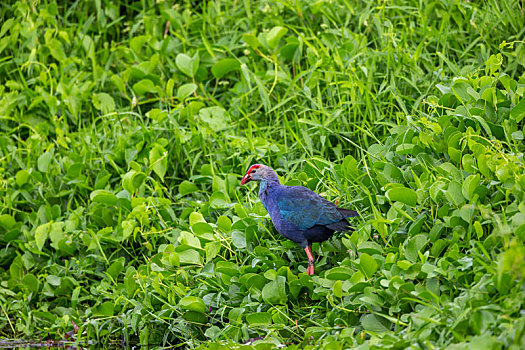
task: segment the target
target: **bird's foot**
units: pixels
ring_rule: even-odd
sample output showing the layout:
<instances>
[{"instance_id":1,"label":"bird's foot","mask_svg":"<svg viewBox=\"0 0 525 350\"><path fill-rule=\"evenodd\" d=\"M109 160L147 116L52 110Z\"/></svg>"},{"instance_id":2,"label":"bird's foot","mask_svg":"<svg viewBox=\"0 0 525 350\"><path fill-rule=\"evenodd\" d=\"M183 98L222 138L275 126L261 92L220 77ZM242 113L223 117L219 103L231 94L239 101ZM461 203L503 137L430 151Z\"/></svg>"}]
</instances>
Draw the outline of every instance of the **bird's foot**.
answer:
<instances>
[{"instance_id":1,"label":"bird's foot","mask_svg":"<svg viewBox=\"0 0 525 350\"><path fill-rule=\"evenodd\" d=\"M314 260L308 260L307 274L309 275L313 275L314 273Z\"/></svg>"}]
</instances>

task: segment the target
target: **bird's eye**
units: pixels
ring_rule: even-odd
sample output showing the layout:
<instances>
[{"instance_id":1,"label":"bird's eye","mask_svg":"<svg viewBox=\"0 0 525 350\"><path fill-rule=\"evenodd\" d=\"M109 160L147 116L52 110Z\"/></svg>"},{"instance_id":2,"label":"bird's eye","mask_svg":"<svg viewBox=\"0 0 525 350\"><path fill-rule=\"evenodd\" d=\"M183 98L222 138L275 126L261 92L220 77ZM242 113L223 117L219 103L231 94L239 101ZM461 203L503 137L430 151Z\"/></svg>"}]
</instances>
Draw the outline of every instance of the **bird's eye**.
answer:
<instances>
[{"instance_id":1,"label":"bird's eye","mask_svg":"<svg viewBox=\"0 0 525 350\"><path fill-rule=\"evenodd\" d=\"M251 174L254 173L255 173L255 169L250 172Z\"/></svg>"}]
</instances>

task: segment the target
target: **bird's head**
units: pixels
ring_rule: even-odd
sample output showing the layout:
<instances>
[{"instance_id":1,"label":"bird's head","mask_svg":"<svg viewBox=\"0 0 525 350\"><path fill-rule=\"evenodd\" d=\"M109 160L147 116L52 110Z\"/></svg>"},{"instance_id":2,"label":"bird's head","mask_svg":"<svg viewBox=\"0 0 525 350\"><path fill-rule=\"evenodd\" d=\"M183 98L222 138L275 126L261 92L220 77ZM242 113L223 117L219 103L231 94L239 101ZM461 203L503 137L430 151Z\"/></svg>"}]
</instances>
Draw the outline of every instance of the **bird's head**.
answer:
<instances>
[{"instance_id":1,"label":"bird's head","mask_svg":"<svg viewBox=\"0 0 525 350\"><path fill-rule=\"evenodd\" d=\"M244 176L241 181L241 186L251 181L278 180L278 178L274 171L269 167L265 165L259 164L255 164L250 166L248 170Z\"/></svg>"}]
</instances>

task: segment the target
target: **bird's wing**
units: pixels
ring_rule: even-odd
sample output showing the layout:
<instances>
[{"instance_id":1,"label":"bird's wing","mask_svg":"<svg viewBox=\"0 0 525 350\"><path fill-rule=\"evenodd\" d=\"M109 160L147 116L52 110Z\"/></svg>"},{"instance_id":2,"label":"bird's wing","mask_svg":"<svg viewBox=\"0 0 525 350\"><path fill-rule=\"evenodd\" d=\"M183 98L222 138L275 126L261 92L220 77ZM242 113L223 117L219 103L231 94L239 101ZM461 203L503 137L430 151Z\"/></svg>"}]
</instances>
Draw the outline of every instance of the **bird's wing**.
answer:
<instances>
[{"instance_id":1,"label":"bird's wing","mask_svg":"<svg viewBox=\"0 0 525 350\"><path fill-rule=\"evenodd\" d=\"M339 213L335 204L326 200L314 192L302 186L282 186L277 198L277 204L282 218L287 221L292 223L301 230L305 230L316 225L326 225L337 222L343 219L343 215Z\"/></svg>"}]
</instances>

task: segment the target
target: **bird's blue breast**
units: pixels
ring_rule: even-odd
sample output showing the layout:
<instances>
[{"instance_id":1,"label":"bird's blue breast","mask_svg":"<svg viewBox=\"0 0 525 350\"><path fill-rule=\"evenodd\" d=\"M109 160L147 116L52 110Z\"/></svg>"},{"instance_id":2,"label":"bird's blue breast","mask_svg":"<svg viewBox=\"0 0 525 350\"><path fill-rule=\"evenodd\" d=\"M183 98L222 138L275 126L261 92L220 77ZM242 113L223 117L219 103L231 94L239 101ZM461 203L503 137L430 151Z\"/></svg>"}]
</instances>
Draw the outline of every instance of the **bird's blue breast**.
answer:
<instances>
[{"instance_id":1,"label":"bird's blue breast","mask_svg":"<svg viewBox=\"0 0 525 350\"><path fill-rule=\"evenodd\" d=\"M283 194L282 189L288 187L278 184L267 183L262 181L260 185L259 194L261 202L270 215L270 217L277 231L283 236L296 242L304 240L303 236L298 236L303 229L297 226L292 222L283 218L282 213L279 207L279 200Z\"/></svg>"}]
</instances>

